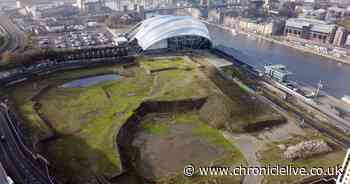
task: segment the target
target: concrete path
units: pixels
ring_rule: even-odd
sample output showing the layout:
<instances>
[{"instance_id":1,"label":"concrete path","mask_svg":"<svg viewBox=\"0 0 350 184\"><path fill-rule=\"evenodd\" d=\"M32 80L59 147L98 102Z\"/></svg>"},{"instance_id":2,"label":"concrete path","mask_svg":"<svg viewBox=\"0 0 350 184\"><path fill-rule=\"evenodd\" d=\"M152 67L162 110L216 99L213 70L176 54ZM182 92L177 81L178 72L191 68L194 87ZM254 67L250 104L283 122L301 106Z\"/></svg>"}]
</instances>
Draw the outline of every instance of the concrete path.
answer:
<instances>
[{"instance_id":1,"label":"concrete path","mask_svg":"<svg viewBox=\"0 0 350 184\"><path fill-rule=\"evenodd\" d=\"M240 150L246 159L249 167L261 167L261 165L258 161L257 154L257 152L263 148L264 144L263 142L248 134L242 134L234 135L231 133L226 131L222 131L222 135L235 146ZM245 176L243 182L243 184L261 184L263 179L263 176Z\"/></svg>"}]
</instances>

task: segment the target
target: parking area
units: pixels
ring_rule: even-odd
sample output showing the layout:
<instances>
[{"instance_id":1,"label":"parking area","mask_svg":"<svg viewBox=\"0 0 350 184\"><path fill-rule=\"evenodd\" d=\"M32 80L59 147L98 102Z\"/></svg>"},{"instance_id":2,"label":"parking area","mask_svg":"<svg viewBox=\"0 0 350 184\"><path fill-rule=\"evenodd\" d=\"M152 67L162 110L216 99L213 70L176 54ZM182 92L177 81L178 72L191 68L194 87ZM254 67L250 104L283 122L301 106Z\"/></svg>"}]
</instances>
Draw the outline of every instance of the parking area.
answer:
<instances>
[{"instance_id":1,"label":"parking area","mask_svg":"<svg viewBox=\"0 0 350 184\"><path fill-rule=\"evenodd\" d=\"M108 31L106 26L104 22L105 18L104 16L76 16L62 17L58 16L43 17L39 18L31 16L26 16L19 14L15 14L12 18L13 22L23 31L29 34L33 47L43 49L43 48L60 49L75 49L93 47L102 47L115 45L113 43L113 35Z\"/></svg>"},{"instance_id":2,"label":"parking area","mask_svg":"<svg viewBox=\"0 0 350 184\"><path fill-rule=\"evenodd\" d=\"M43 48L66 49L70 49L74 48L81 49L79 48L97 47L110 46L114 45L113 41L112 36L107 30L102 27L98 29L87 30L89 29L78 30L63 32L53 33L49 33L44 36L37 36L33 38L35 45L39 48Z\"/></svg>"}]
</instances>

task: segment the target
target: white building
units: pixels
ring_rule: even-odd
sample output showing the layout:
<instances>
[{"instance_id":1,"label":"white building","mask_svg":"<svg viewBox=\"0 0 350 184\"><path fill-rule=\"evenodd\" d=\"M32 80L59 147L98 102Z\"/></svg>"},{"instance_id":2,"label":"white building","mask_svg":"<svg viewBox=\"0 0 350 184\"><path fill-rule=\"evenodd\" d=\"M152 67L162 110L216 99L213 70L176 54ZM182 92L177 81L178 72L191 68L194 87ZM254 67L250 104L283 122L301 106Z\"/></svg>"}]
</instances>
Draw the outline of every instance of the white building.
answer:
<instances>
[{"instance_id":1,"label":"white building","mask_svg":"<svg viewBox=\"0 0 350 184\"><path fill-rule=\"evenodd\" d=\"M238 24L238 28L242 30L247 32L251 32L264 35L275 35L283 32L284 22L280 20L272 20L274 19L263 21L259 21L250 19L242 18L241 18Z\"/></svg>"},{"instance_id":2,"label":"white building","mask_svg":"<svg viewBox=\"0 0 350 184\"><path fill-rule=\"evenodd\" d=\"M285 69L287 68L283 65L277 64L279 65L265 65L264 67L264 71L265 75L266 75L279 82L284 82L288 81L288 76L292 75L293 74Z\"/></svg>"},{"instance_id":3,"label":"white building","mask_svg":"<svg viewBox=\"0 0 350 184\"><path fill-rule=\"evenodd\" d=\"M348 48L350 48L350 36L347 36L347 38L345 42L345 46Z\"/></svg>"},{"instance_id":4,"label":"white building","mask_svg":"<svg viewBox=\"0 0 350 184\"><path fill-rule=\"evenodd\" d=\"M56 23L50 23L45 26L45 27L47 31L48 32L52 33L57 32L61 32L65 30L65 25Z\"/></svg>"},{"instance_id":5,"label":"white building","mask_svg":"<svg viewBox=\"0 0 350 184\"><path fill-rule=\"evenodd\" d=\"M18 8L22 8L22 6L21 1L17 0L16 3L16 7Z\"/></svg>"},{"instance_id":6,"label":"white building","mask_svg":"<svg viewBox=\"0 0 350 184\"><path fill-rule=\"evenodd\" d=\"M144 20L131 29L128 33L128 39L131 44L137 44L142 51L150 50L165 49L177 50L188 49L209 49L212 45L212 41L208 30L205 24L200 21L189 16L176 16L167 15L163 16L158 16Z\"/></svg>"},{"instance_id":7,"label":"white building","mask_svg":"<svg viewBox=\"0 0 350 184\"><path fill-rule=\"evenodd\" d=\"M347 40L348 32L345 27L338 27L336 32L335 35L333 43L334 45L340 47L344 46L344 44L345 44Z\"/></svg>"}]
</instances>

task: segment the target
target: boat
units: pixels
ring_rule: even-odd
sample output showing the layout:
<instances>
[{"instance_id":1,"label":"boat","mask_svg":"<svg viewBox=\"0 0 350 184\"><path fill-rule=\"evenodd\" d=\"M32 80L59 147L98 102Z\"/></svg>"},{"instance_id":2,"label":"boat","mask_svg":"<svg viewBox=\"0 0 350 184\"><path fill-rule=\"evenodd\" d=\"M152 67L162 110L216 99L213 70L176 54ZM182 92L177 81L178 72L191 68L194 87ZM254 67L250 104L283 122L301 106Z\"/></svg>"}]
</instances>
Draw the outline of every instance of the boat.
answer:
<instances>
[{"instance_id":1,"label":"boat","mask_svg":"<svg viewBox=\"0 0 350 184\"><path fill-rule=\"evenodd\" d=\"M350 104L350 96L345 95L345 96L341 98L341 100L349 104Z\"/></svg>"},{"instance_id":2,"label":"boat","mask_svg":"<svg viewBox=\"0 0 350 184\"><path fill-rule=\"evenodd\" d=\"M235 29L231 29L231 32L234 37L235 35L236 37L237 33Z\"/></svg>"},{"instance_id":3,"label":"boat","mask_svg":"<svg viewBox=\"0 0 350 184\"><path fill-rule=\"evenodd\" d=\"M247 38L254 40L257 38L255 36L251 34L247 34Z\"/></svg>"}]
</instances>

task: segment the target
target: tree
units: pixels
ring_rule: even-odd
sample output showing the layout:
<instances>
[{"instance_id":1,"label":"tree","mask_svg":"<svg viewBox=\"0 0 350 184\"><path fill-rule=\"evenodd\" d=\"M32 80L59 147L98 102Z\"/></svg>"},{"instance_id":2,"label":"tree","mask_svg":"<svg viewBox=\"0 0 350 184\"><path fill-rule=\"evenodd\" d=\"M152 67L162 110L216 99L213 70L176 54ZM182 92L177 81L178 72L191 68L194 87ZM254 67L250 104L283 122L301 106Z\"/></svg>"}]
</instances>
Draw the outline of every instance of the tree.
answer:
<instances>
[{"instance_id":1,"label":"tree","mask_svg":"<svg viewBox=\"0 0 350 184\"><path fill-rule=\"evenodd\" d=\"M106 23L107 27L113 28L114 22L113 23L113 18L114 17L110 16L105 20L105 25Z\"/></svg>"},{"instance_id":2,"label":"tree","mask_svg":"<svg viewBox=\"0 0 350 184\"><path fill-rule=\"evenodd\" d=\"M121 26L121 22L120 17L123 15L119 13L117 14L115 14L108 17L105 22L108 27L113 28L119 28Z\"/></svg>"},{"instance_id":3,"label":"tree","mask_svg":"<svg viewBox=\"0 0 350 184\"><path fill-rule=\"evenodd\" d=\"M1 35L0 33L0 46L1 46L5 43L5 39L4 35Z\"/></svg>"},{"instance_id":4,"label":"tree","mask_svg":"<svg viewBox=\"0 0 350 184\"><path fill-rule=\"evenodd\" d=\"M14 54L9 51L5 51L2 55L1 57L4 64L8 64L12 62L14 58Z\"/></svg>"},{"instance_id":5,"label":"tree","mask_svg":"<svg viewBox=\"0 0 350 184\"><path fill-rule=\"evenodd\" d=\"M279 11L279 15L282 16L290 18L291 17L295 17L296 15L295 9L296 7L296 3L292 2L285 2L282 6L282 7Z\"/></svg>"},{"instance_id":6,"label":"tree","mask_svg":"<svg viewBox=\"0 0 350 184\"><path fill-rule=\"evenodd\" d=\"M350 30L350 18L346 18L346 19L339 21L336 23L340 26L343 26L344 27L348 30Z\"/></svg>"},{"instance_id":7,"label":"tree","mask_svg":"<svg viewBox=\"0 0 350 184\"><path fill-rule=\"evenodd\" d=\"M41 51L36 50L33 50L22 53L12 53L9 51L4 52L1 57L2 60L4 64L8 64L17 66L20 65L29 65L34 64L43 59L45 53Z\"/></svg>"}]
</instances>

